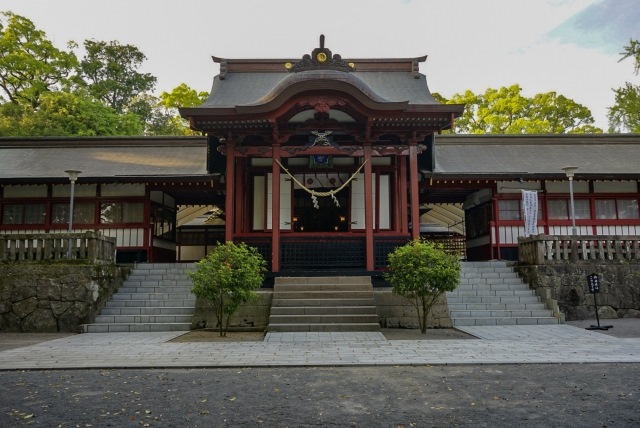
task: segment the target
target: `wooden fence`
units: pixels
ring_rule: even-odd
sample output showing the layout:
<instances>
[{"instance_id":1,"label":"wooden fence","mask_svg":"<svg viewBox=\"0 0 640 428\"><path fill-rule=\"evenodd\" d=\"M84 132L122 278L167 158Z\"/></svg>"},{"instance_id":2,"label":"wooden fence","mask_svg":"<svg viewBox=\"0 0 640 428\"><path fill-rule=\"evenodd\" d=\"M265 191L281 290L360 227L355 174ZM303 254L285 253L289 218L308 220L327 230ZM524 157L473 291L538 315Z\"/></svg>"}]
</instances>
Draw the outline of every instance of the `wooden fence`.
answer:
<instances>
[{"instance_id":1,"label":"wooden fence","mask_svg":"<svg viewBox=\"0 0 640 428\"><path fill-rule=\"evenodd\" d=\"M104 236L96 232L86 232L84 233L52 233L30 234L14 234L0 235L0 261L26 261L59 260L68 259L70 254L72 260L82 260L94 263L98 261L115 262L116 239ZM68 251L71 246L71 252Z\"/></svg>"},{"instance_id":2,"label":"wooden fence","mask_svg":"<svg viewBox=\"0 0 640 428\"><path fill-rule=\"evenodd\" d=\"M567 236L536 235L530 237L518 239L519 262L526 265L534 265L572 261L601 260L617 260L640 261L640 236L571 235Z\"/></svg>"}]
</instances>

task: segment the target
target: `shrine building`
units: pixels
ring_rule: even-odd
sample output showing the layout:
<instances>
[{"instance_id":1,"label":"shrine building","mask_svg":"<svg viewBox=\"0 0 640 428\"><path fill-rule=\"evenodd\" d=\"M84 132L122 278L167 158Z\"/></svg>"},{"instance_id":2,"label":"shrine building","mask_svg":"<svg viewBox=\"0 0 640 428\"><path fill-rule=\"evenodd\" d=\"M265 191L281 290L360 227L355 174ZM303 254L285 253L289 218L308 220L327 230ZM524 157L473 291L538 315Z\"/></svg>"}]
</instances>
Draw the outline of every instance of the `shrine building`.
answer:
<instances>
[{"instance_id":1,"label":"shrine building","mask_svg":"<svg viewBox=\"0 0 640 428\"><path fill-rule=\"evenodd\" d=\"M551 135L443 135L463 112L464 105L437 103L419 66L427 57L379 59L345 59L325 47L322 36L319 47L298 59L212 59L221 66L208 99L200 106L179 111L203 137L0 138L0 234L64 232L68 225L70 188L66 170L82 170L75 185L74 231L95 231L117 238L118 262L167 262L200 260L217 242L234 241L256 246L268 262L271 275L344 273L379 276L386 266L390 250L420 236L439 241L466 260L517 259L517 239L524 234L521 191L536 190L538 201L536 232L552 235L575 233L589 235L640 235L640 136L631 134ZM563 167L577 167L570 183ZM571 199L576 207L571 217Z\"/></svg>"}]
</instances>

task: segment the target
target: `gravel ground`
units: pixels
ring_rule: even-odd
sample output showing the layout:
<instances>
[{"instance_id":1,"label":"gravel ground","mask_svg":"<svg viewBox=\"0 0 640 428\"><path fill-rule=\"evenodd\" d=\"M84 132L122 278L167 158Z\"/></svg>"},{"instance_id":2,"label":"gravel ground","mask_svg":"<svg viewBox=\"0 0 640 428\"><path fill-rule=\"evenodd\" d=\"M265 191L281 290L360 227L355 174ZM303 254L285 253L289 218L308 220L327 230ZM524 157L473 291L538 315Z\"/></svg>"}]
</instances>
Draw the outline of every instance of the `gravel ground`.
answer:
<instances>
[{"instance_id":1,"label":"gravel ground","mask_svg":"<svg viewBox=\"0 0 640 428\"><path fill-rule=\"evenodd\" d=\"M219 369L23 371L0 372L0 427L38 426L49 427L87 426L98 427L142 426L161 427L461 427L626 427L640 426L640 364L504 365L453 366Z\"/></svg>"}]
</instances>

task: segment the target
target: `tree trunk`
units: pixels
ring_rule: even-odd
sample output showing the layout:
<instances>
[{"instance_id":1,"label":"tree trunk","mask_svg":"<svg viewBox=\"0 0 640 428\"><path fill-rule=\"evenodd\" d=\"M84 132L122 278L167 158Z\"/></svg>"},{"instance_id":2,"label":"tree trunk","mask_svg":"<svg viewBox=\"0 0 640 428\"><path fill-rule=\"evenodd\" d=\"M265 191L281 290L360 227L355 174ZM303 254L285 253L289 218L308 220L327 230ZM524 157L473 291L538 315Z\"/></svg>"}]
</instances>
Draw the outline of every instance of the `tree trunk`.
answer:
<instances>
[{"instance_id":1,"label":"tree trunk","mask_svg":"<svg viewBox=\"0 0 640 428\"><path fill-rule=\"evenodd\" d=\"M427 303L425 297L423 296L421 300L422 300L422 321L420 326L421 328L421 332L422 334L426 334L427 324L427 320L428 312Z\"/></svg>"}]
</instances>

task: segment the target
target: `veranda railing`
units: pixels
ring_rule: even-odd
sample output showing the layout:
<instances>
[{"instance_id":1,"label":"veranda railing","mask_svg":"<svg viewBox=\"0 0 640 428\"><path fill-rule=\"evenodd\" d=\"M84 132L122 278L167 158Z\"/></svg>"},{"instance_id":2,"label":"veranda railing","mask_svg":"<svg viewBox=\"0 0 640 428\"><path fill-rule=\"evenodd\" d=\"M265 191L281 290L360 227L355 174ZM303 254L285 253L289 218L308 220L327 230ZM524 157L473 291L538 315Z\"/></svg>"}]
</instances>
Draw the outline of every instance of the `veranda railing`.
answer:
<instances>
[{"instance_id":1,"label":"veranda railing","mask_svg":"<svg viewBox=\"0 0 640 428\"><path fill-rule=\"evenodd\" d=\"M519 262L525 264L540 264L571 261L590 260L640 260L640 236L573 235L567 236L537 235L518 239L519 257Z\"/></svg>"},{"instance_id":2,"label":"veranda railing","mask_svg":"<svg viewBox=\"0 0 640 428\"><path fill-rule=\"evenodd\" d=\"M26 261L59 260L68 259L70 254L72 260L82 260L92 262L102 261L109 262L115 262L116 244L116 239L104 236L96 232L87 232L83 233L51 233L29 234L10 234L0 235L0 261ZM69 253L69 243L72 247Z\"/></svg>"}]
</instances>

